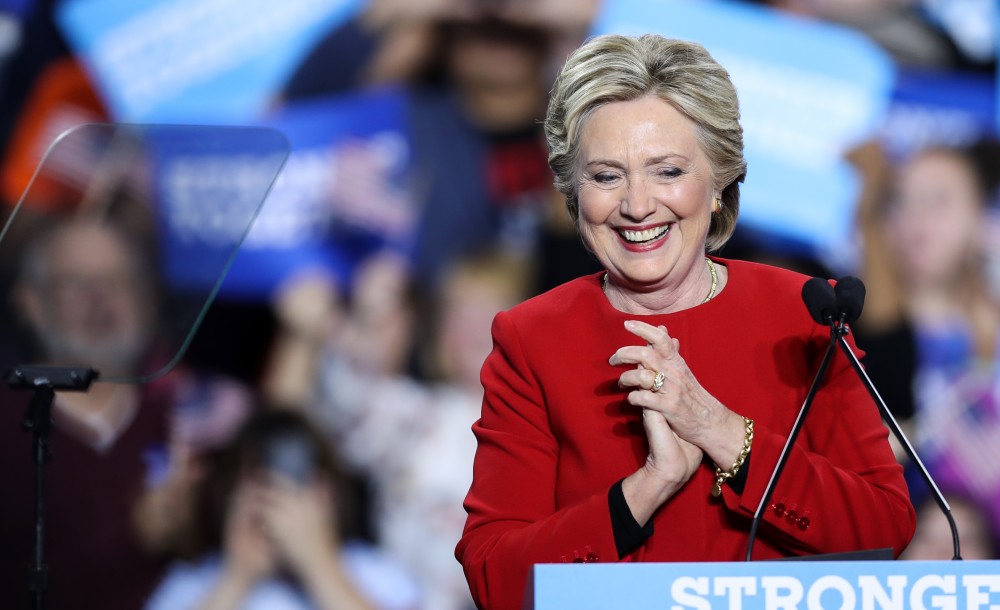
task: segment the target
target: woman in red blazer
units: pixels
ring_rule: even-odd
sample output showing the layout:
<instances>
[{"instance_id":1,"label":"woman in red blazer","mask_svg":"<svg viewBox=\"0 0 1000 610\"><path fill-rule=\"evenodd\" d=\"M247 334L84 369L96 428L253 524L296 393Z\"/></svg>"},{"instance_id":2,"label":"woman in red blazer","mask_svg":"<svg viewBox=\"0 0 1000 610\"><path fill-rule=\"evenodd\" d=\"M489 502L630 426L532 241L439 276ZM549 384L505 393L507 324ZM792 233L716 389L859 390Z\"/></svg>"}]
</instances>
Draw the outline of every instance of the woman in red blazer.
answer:
<instances>
[{"instance_id":1,"label":"woman in red blazer","mask_svg":"<svg viewBox=\"0 0 1000 610\"><path fill-rule=\"evenodd\" d=\"M743 559L751 520L829 339L828 329L813 322L800 299L804 276L765 266L707 256L730 237L738 215L739 185L746 172L736 93L726 71L697 44L649 35L638 38L602 35L572 54L554 85L545 125L550 164L583 240L606 271L575 280L498 315L493 323L494 349L483 367L484 400L482 418L473 426L479 444L466 506L469 516L457 553L480 608L519 609L528 572L535 562L726 561ZM891 547L898 556L912 536L915 520L900 466L895 461L877 411L842 354L837 355L789 460L761 529L755 557L762 558Z\"/></svg>"}]
</instances>

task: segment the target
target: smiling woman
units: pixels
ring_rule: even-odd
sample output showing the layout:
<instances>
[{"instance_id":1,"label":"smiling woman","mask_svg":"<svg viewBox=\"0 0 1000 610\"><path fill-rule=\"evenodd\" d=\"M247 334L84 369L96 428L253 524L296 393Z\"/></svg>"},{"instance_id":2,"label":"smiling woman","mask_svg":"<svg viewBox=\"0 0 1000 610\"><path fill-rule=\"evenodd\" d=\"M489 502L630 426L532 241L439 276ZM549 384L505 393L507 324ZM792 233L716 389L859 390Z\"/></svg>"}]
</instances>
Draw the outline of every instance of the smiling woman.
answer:
<instances>
[{"instance_id":1,"label":"smiling woman","mask_svg":"<svg viewBox=\"0 0 1000 610\"><path fill-rule=\"evenodd\" d=\"M606 294L617 309L638 314L677 311L702 303L711 283L711 270L704 262L704 249L715 201L722 195L715 186L712 168L698 142L695 124L668 103L651 94L633 100L606 104L596 109L581 129L579 163L583 168L577 171L578 225L583 241L607 270ZM722 268L721 281L725 285L726 271Z\"/></svg>"},{"instance_id":2,"label":"smiling woman","mask_svg":"<svg viewBox=\"0 0 1000 610\"><path fill-rule=\"evenodd\" d=\"M799 297L806 277L782 270L707 255L731 236L739 210L739 184L746 172L736 92L726 71L698 44L649 35L640 37L604 36L592 39L569 58L553 88L545 125L551 167L584 243L604 267L604 272L579 278L496 316L493 325L494 348L481 370L485 392L481 417L473 428L478 440L473 482L465 504L469 516L457 552L480 608L519 608L524 584L532 564L565 561L723 561L744 557L749 524L829 338L827 329L814 323ZM913 535L914 517L902 475L876 411L843 354L838 355L776 489L757 544L759 558L890 547L899 554Z\"/></svg>"}]
</instances>

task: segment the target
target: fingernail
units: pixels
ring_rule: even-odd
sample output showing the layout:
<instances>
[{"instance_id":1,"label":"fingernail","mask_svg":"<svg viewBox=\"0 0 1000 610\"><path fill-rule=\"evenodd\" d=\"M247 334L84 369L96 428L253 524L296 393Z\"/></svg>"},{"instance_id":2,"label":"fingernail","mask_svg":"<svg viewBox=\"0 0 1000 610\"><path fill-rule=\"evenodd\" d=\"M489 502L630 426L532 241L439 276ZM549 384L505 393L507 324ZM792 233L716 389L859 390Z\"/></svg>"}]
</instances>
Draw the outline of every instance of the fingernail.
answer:
<instances>
[{"instance_id":1,"label":"fingernail","mask_svg":"<svg viewBox=\"0 0 1000 610\"><path fill-rule=\"evenodd\" d=\"M628 320L624 322L624 323L625 328L630 330L635 327L635 322L631 320Z\"/></svg>"}]
</instances>

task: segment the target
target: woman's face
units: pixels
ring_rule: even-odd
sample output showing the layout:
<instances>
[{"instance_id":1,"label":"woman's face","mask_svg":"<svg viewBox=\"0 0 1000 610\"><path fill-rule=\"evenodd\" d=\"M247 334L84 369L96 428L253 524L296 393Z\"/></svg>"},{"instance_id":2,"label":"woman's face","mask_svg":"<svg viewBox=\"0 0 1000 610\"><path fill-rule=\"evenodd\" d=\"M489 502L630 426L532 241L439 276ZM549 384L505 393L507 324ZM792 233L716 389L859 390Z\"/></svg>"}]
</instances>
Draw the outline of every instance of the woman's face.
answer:
<instances>
[{"instance_id":1,"label":"woman's face","mask_svg":"<svg viewBox=\"0 0 1000 610\"><path fill-rule=\"evenodd\" d=\"M600 261L616 284L628 290L650 292L660 289L670 290L696 278L701 270L714 197L720 194L714 189L712 168L698 141L696 125L671 105L654 96L646 96L631 101L610 103L595 110L581 127L580 152L576 173L579 204L579 229L584 242Z\"/></svg>"},{"instance_id":2,"label":"woman's face","mask_svg":"<svg viewBox=\"0 0 1000 610\"><path fill-rule=\"evenodd\" d=\"M902 168L898 176L896 200L890 206L886 220L886 233L896 263L910 284L919 286L950 281L959 272L976 247L981 205L974 175L969 167L957 157L943 153L932 153L916 157Z\"/></svg>"}]
</instances>

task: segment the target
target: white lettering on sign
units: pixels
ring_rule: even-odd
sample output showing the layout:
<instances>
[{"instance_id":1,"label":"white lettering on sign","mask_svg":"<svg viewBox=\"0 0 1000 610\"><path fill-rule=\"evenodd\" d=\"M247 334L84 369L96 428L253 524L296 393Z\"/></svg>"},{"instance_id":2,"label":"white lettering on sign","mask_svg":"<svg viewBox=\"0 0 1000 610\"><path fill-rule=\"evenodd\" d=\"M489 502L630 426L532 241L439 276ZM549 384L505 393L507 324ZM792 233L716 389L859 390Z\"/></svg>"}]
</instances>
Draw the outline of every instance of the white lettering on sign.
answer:
<instances>
[{"instance_id":1,"label":"white lettering on sign","mask_svg":"<svg viewBox=\"0 0 1000 610\"><path fill-rule=\"evenodd\" d=\"M762 607L768 610L975 610L1000 610L1000 574L968 574L962 576L960 589L955 575L926 574L913 579L903 574L879 575L858 575L856 581L837 575L824 575L808 583L792 576L753 576L683 577L675 579L671 585L671 610L709 610L714 609L741 610L745 607Z\"/></svg>"}]
</instances>

